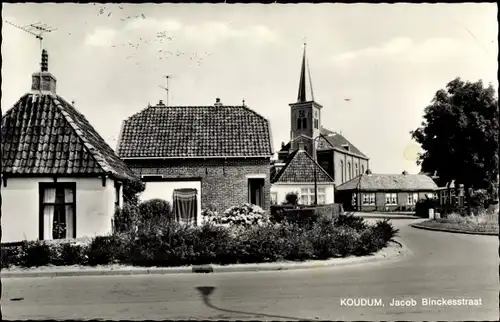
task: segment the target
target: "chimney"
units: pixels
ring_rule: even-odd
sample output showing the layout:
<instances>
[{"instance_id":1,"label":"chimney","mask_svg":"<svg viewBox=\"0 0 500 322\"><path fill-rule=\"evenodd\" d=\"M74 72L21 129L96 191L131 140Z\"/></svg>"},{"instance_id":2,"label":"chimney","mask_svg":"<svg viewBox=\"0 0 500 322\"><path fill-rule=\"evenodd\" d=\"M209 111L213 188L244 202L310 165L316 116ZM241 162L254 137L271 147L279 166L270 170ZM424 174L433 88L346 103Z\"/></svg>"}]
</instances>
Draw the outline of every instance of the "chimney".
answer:
<instances>
[{"instance_id":1,"label":"chimney","mask_svg":"<svg viewBox=\"0 0 500 322\"><path fill-rule=\"evenodd\" d=\"M43 48L41 58L41 71L32 74L32 85L31 90L36 91L45 91L50 92L54 94L56 93L56 79L48 70L48 55L47 51Z\"/></svg>"},{"instance_id":2,"label":"chimney","mask_svg":"<svg viewBox=\"0 0 500 322\"><path fill-rule=\"evenodd\" d=\"M408 173L405 169L402 173L404 175L408 175Z\"/></svg>"},{"instance_id":3,"label":"chimney","mask_svg":"<svg viewBox=\"0 0 500 322\"><path fill-rule=\"evenodd\" d=\"M166 106L163 102L163 100L159 100L159 104L158 102L157 107L166 107Z\"/></svg>"},{"instance_id":4,"label":"chimney","mask_svg":"<svg viewBox=\"0 0 500 322\"><path fill-rule=\"evenodd\" d=\"M373 172L369 169L367 169L366 172L367 175L371 175L372 173Z\"/></svg>"},{"instance_id":5,"label":"chimney","mask_svg":"<svg viewBox=\"0 0 500 322\"><path fill-rule=\"evenodd\" d=\"M221 102L220 103L220 98L216 98L216 103L213 105L217 107L223 106Z\"/></svg>"}]
</instances>

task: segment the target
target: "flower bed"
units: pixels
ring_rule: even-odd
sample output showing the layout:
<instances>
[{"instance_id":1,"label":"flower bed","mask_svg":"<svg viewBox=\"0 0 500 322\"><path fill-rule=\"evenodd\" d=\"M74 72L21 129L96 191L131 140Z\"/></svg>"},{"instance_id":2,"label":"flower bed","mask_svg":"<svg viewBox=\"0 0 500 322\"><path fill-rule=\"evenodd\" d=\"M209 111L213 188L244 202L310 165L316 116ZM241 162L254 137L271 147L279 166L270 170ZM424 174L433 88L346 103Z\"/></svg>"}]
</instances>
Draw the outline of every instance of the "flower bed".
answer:
<instances>
[{"instance_id":1,"label":"flower bed","mask_svg":"<svg viewBox=\"0 0 500 322\"><path fill-rule=\"evenodd\" d=\"M474 233L485 233L498 234L499 232L498 214L477 216L471 217L454 214L449 214L446 218L442 218L430 220L420 223L416 226L427 227L433 229L438 229L453 230Z\"/></svg>"},{"instance_id":2,"label":"flower bed","mask_svg":"<svg viewBox=\"0 0 500 322\"><path fill-rule=\"evenodd\" d=\"M280 223L272 222L262 209L251 205L230 208L220 215L212 211L204 211L205 223L198 227L186 227L173 222L159 230L154 229L138 230L136 228L128 230L124 228L111 236L94 238L89 244L78 245L68 244L51 244L40 242L24 243L20 246L2 247L1 267L17 266L28 267L50 265L104 265L116 263L139 266L182 266L186 265L251 263L272 262L285 260L296 261L342 257L353 255L360 256L371 254L385 247L396 235L398 231L387 221L379 221L376 225L368 226L361 218L348 214L333 216L318 215L313 223L303 224L285 220Z\"/></svg>"}]
</instances>

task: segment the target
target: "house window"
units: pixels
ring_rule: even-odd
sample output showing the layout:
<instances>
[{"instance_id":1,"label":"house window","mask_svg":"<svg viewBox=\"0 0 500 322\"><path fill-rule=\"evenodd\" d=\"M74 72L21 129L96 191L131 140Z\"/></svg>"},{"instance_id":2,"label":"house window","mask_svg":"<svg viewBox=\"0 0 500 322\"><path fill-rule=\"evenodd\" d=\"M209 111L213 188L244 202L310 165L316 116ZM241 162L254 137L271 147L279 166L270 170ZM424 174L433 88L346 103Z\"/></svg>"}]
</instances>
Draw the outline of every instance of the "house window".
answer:
<instances>
[{"instance_id":1,"label":"house window","mask_svg":"<svg viewBox=\"0 0 500 322\"><path fill-rule=\"evenodd\" d=\"M315 197L314 188L302 188L301 191L300 198L301 204L308 205L313 205L315 200L314 201ZM317 203L320 204L325 204L326 202L326 189L324 188L317 188Z\"/></svg>"},{"instance_id":2,"label":"house window","mask_svg":"<svg viewBox=\"0 0 500 322\"><path fill-rule=\"evenodd\" d=\"M365 173L364 166L363 164L361 167L362 171L361 174L364 174Z\"/></svg>"},{"instance_id":3,"label":"house window","mask_svg":"<svg viewBox=\"0 0 500 322\"><path fill-rule=\"evenodd\" d=\"M115 208L117 208L121 206L120 201L120 195L121 187L121 183L117 182L115 184Z\"/></svg>"},{"instance_id":4,"label":"house window","mask_svg":"<svg viewBox=\"0 0 500 322\"><path fill-rule=\"evenodd\" d=\"M397 205L397 193L386 193L386 205Z\"/></svg>"},{"instance_id":5,"label":"house window","mask_svg":"<svg viewBox=\"0 0 500 322\"><path fill-rule=\"evenodd\" d=\"M303 129L307 129L307 120L306 118L302 118L302 127Z\"/></svg>"},{"instance_id":6,"label":"house window","mask_svg":"<svg viewBox=\"0 0 500 322\"><path fill-rule=\"evenodd\" d=\"M76 202L75 197L76 187L76 183L40 183L39 187L40 203L39 238L41 240L63 239L76 238Z\"/></svg>"},{"instance_id":7,"label":"house window","mask_svg":"<svg viewBox=\"0 0 500 322\"><path fill-rule=\"evenodd\" d=\"M348 180L351 180L352 176L351 169L351 164L352 163L348 162Z\"/></svg>"},{"instance_id":8,"label":"house window","mask_svg":"<svg viewBox=\"0 0 500 322\"><path fill-rule=\"evenodd\" d=\"M358 164L355 164L355 175L357 178L358 174Z\"/></svg>"},{"instance_id":9,"label":"house window","mask_svg":"<svg viewBox=\"0 0 500 322\"><path fill-rule=\"evenodd\" d=\"M253 179L248 179L248 187L249 203L261 207L265 206L264 205L264 188L265 180L261 178L251 178Z\"/></svg>"},{"instance_id":10,"label":"house window","mask_svg":"<svg viewBox=\"0 0 500 322\"><path fill-rule=\"evenodd\" d=\"M363 193L363 205L375 205L375 193Z\"/></svg>"},{"instance_id":11,"label":"house window","mask_svg":"<svg viewBox=\"0 0 500 322\"><path fill-rule=\"evenodd\" d=\"M278 197L277 192L271 192L270 196L271 200L271 204L273 205L277 205L278 201L277 200Z\"/></svg>"},{"instance_id":12,"label":"house window","mask_svg":"<svg viewBox=\"0 0 500 322\"><path fill-rule=\"evenodd\" d=\"M319 128L319 122L317 118L315 118L314 121L314 128L317 129Z\"/></svg>"},{"instance_id":13,"label":"house window","mask_svg":"<svg viewBox=\"0 0 500 322\"><path fill-rule=\"evenodd\" d=\"M344 183L344 163L341 159L340 163L341 167L341 183Z\"/></svg>"},{"instance_id":14,"label":"house window","mask_svg":"<svg viewBox=\"0 0 500 322\"><path fill-rule=\"evenodd\" d=\"M418 193L409 193L408 196L408 205L416 205L416 204L418 200Z\"/></svg>"},{"instance_id":15,"label":"house window","mask_svg":"<svg viewBox=\"0 0 500 322\"><path fill-rule=\"evenodd\" d=\"M326 189L324 188L317 188L317 200L319 205L323 205L326 204Z\"/></svg>"},{"instance_id":16,"label":"house window","mask_svg":"<svg viewBox=\"0 0 500 322\"><path fill-rule=\"evenodd\" d=\"M302 123L301 118L298 118L297 121L297 129L299 129L300 131Z\"/></svg>"}]
</instances>

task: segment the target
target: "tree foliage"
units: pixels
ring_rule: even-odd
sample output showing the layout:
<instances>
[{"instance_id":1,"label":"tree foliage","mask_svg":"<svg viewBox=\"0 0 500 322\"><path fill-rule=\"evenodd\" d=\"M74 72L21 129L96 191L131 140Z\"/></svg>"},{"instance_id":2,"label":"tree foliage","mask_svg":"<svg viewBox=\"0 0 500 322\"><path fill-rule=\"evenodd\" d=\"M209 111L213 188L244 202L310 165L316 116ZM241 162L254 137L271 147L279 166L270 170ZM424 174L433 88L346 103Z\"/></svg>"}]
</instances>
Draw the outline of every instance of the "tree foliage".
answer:
<instances>
[{"instance_id":1,"label":"tree foliage","mask_svg":"<svg viewBox=\"0 0 500 322\"><path fill-rule=\"evenodd\" d=\"M498 157L499 116L498 101L491 83L488 87L484 87L481 80L475 83L462 81L459 77L446 84L446 88L437 91L430 105L425 108L424 119L420 127L410 133L413 139L420 144L424 152L419 157L417 164L421 166L423 172L436 173L445 183L454 180L456 184L463 184L468 195L469 189L486 189L492 193L498 177L499 162Z\"/></svg>"},{"instance_id":2,"label":"tree foliage","mask_svg":"<svg viewBox=\"0 0 500 322\"><path fill-rule=\"evenodd\" d=\"M132 205L137 205L139 201L138 198L140 193L144 191L145 189L145 185L142 181L138 180L125 180L123 183L123 197L125 201L126 202Z\"/></svg>"}]
</instances>

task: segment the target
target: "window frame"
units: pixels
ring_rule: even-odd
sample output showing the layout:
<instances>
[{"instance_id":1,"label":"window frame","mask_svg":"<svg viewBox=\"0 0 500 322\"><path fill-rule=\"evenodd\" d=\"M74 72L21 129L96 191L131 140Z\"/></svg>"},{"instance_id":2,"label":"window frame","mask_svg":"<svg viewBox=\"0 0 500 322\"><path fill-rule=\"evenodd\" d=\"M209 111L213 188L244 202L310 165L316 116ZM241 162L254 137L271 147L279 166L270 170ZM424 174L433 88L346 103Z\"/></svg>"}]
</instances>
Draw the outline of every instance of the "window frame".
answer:
<instances>
[{"instance_id":1,"label":"window frame","mask_svg":"<svg viewBox=\"0 0 500 322\"><path fill-rule=\"evenodd\" d=\"M363 194L362 192L363 198L362 205L365 206L374 206L376 203L376 194L371 192L364 192Z\"/></svg>"},{"instance_id":2,"label":"window frame","mask_svg":"<svg viewBox=\"0 0 500 322\"><path fill-rule=\"evenodd\" d=\"M390 206L398 205L398 195L397 193L387 192L389 193L385 193L385 205ZM389 199L389 203L388 201Z\"/></svg>"},{"instance_id":3,"label":"window frame","mask_svg":"<svg viewBox=\"0 0 500 322\"><path fill-rule=\"evenodd\" d=\"M52 240L50 239L44 239L44 206L52 206L56 207L57 205L66 207L67 206L71 206L73 211L73 237L71 238L76 238L77 232L77 221L76 194L76 182L39 182L39 240ZM73 196L73 202L56 203L58 202L48 203L44 202L44 194L46 189L55 189L57 194L57 189L71 189Z\"/></svg>"}]
</instances>

